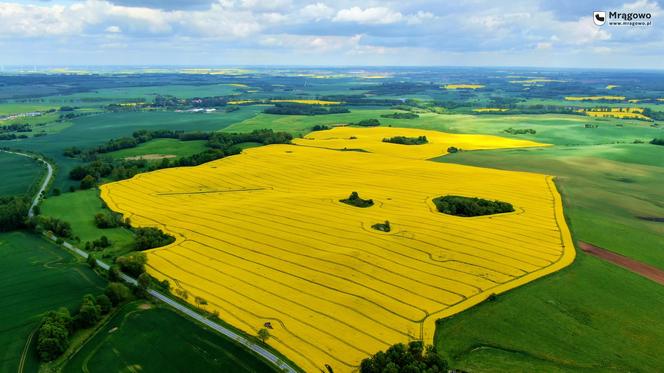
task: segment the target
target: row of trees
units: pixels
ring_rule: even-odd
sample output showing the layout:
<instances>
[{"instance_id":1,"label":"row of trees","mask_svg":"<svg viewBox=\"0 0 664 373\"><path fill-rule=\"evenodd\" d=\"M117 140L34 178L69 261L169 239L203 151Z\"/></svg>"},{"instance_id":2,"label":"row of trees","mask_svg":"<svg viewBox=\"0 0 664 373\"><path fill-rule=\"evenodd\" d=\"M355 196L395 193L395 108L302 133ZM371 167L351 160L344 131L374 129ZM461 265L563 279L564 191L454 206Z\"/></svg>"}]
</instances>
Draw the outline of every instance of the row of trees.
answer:
<instances>
[{"instance_id":1,"label":"row of trees","mask_svg":"<svg viewBox=\"0 0 664 373\"><path fill-rule=\"evenodd\" d=\"M384 118L401 119L415 119L419 118L419 115L415 113L409 112L394 112L396 113L388 114L383 114L380 116Z\"/></svg>"},{"instance_id":2,"label":"row of trees","mask_svg":"<svg viewBox=\"0 0 664 373\"><path fill-rule=\"evenodd\" d=\"M272 107L266 108L263 112L268 114L287 115L321 115L332 114L349 113L350 111L345 107L337 105L330 105L326 106L322 105L316 105L296 103L277 103Z\"/></svg>"}]
</instances>

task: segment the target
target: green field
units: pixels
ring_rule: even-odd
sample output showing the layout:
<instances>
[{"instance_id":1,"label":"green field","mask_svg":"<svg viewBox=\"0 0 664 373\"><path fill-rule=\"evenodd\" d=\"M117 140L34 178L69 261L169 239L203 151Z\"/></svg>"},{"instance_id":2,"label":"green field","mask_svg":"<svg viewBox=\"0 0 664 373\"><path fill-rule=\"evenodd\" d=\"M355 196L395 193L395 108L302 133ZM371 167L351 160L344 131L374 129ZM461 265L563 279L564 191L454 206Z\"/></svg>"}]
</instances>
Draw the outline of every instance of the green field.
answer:
<instances>
[{"instance_id":1,"label":"green field","mask_svg":"<svg viewBox=\"0 0 664 373\"><path fill-rule=\"evenodd\" d=\"M71 254L36 235L19 231L0 234L0 311L0 372L16 372L28 337L38 327L41 316L46 312L61 307L67 307L71 310L78 306L83 295L87 293L100 293L105 285L103 280L82 263L76 261ZM25 371L37 371L38 361L33 352L28 352L25 362L26 366Z\"/></svg>"},{"instance_id":2,"label":"green field","mask_svg":"<svg viewBox=\"0 0 664 373\"><path fill-rule=\"evenodd\" d=\"M494 302L488 302L440 322L436 339L445 356L454 362L453 366L470 371L492 372L507 371L523 372L536 371L655 371L664 364L664 347L655 341L664 340L664 328L651 327L662 323L662 315L657 310L664 306L664 287L614 265L577 251L577 259L571 267L502 295ZM564 197L565 211L574 239L583 240L664 269L664 252L661 247L664 224L640 220L637 216L664 216L664 192L661 187L664 177L664 148L647 144L635 144L464 152L441 157L439 161L505 169L547 173L558 176L557 183Z\"/></svg>"},{"instance_id":3,"label":"green field","mask_svg":"<svg viewBox=\"0 0 664 373\"><path fill-rule=\"evenodd\" d=\"M62 372L85 372L94 371L99 367L104 367L104 371L125 372L273 372L272 367L240 346L220 335L196 325L191 321L168 309L160 307L145 309L144 302L134 302L125 306L115 315L73 356L64 365Z\"/></svg>"},{"instance_id":4,"label":"green field","mask_svg":"<svg viewBox=\"0 0 664 373\"><path fill-rule=\"evenodd\" d=\"M379 115L394 113L396 110L354 109L350 113L314 116L302 116L261 114L224 128L224 132L245 132L262 128L268 128L278 131L287 131L297 135L307 134L315 124L330 125L354 123L364 119L378 118L383 126L410 127L443 131L453 133L474 133L526 139L550 144L569 145L610 144L617 142L631 143L636 140L648 141L657 136L661 136L661 130L650 126L649 122L629 120L594 118L577 115L545 114L541 115L470 115L423 113L416 119L403 119L383 118ZM530 128L536 130L536 135L512 135L503 131L509 128ZM584 128L588 124L597 124L599 128Z\"/></svg>"},{"instance_id":5,"label":"green field","mask_svg":"<svg viewBox=\"0 0 664 373\"><path fill-rule=\"evenodd\" d=\"M8 196L13 195L28 196L30 190L39 183L42 177L45 173L45 168L39 163L31 158L14 154L4 152L0 152L0 174L4 176L0 186L0 196Z\"/></svg>"},{"instance_id":6,"label":"green field","mask_svg":"<svg viewBox=\"0 0 664 373\"><path fill-rule=\"evenodd\" d=\"M0 103L0 115L4 115L24 113L31 112L40 111L44 111L57 108L56 106L48 104L42 103Z\"/></svg>"},{"instance_id":7,"label":"green field","mask_svg":"<svg viewBox=\"0 0 664 373\"><path fill-rule=\"evenodd\" d=\"M496 301L481 304L453 317L439 321L436 333L436 344L453 367L471 372L657 372L664 366L664 331L661 311L664 307L664 287L616 266L579 252L575 262L568 268L499 296Z\"/></svg>"},{"instance_id":8,"label":"green field","mask_svg":"<svg viewBox=\"0 0 664 373\"><path fill-rule=\"evenodd\" d=\"M98 195L99 192L95 189L89 190L81 190L70 193L64 193L59 196L52 196L44 200L41 206L41 216L55 217L68 222L71 224L73 235L79 237L81 242L78 246L83 247L85 242L98 239L104 234L112 242L112 246L103 251L103 256L118 256L133 250L133 235L131 231L125 228L117 228L99 229L94 224L94 215L101 212L110 212L102 207L102 202Z\"/></svg>"},{"instance_id":9,"label":"green field","mask_svg":"<svg viewBox=\"0 0 664 373\"><path fill-rule=\"evenodd\" d=\"M207 149L206 145L206 141L201 140L187 141L182 141L175 139L156 139L139 145L134 148L125 149L110 153L107 154L116 159L152 154L167 155L172 155L178 158L188 156L205 151Z\"/></svg>"}]
</instances>

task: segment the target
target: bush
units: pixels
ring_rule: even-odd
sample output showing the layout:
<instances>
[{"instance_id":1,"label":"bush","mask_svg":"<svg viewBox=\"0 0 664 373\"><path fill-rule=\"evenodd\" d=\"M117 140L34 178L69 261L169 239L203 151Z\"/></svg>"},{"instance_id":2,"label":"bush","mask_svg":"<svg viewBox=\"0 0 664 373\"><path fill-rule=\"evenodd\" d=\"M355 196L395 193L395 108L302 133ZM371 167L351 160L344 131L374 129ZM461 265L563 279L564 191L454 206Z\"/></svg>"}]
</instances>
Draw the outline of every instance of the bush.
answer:
<instances>
[{"instance_id":1,"label":"bush","mask_svg":"<svg viewBox=\"0 0 664 373\"><path fill-rule=\"evenodd\" d=\"M347 199L343 199L339 200L340 202L353 206L363 208L369 207L373 205L374 203L372 199L364 199L360 198L358 193L354 191L353 191L349 197Z\"/></svg>"},{"instance_id":2,"label":"bush","mask_svg":"<svg viewBox=\"0 0 664 373\"><path fill-rule=\"evenodd\" d=\"M456 153L462 150L453 146L450 147L448 147L447 152L450 153Z\"/></svg>"},{"instance_id":3,"label":"bush","mask_svg":"<svg viewBox=\"0 0 664 373\"><path fill-rule=\"evenodd\" d=\"M435 198L433 201L439 212L451 215L466 217L480 216L487 215L510 212L514 211L513 207L510 203L499 201L492 201L480 198L473 198L451 195L447 195L447 196Z\"/></svg>"},{"instance_id":4,"label":"bush","mask_svg":"<svg viewBox=\"0 0 664 373\"><path fill-rule=\"evenodd\" d=\"M79 186L81 190L84 190L89 189L95 186L96 182L96 181L94 177L90 175L86 175L81 181Z\"/></svg>"},{"instance_id":5,"label":"bush","mask_svg":"<svg viewBox=\"0 0 664 373\"><path fill-rule=\"evenodd\" d=\"M175 241L175 238L162 232L161 230L151 227L146 228L136 228L134 231L136 235L135 240L135 246L136 250L141 251L163 246L167 245Z\"/></svg>"},{"instance_id":6,"label":"bush","mask_svg":"<svg viewBox=\"0 0 664 373\"><path fill-rule=\"evenodd\" d=\"M72 237L72 232L70 224L57 218L51 217L40 217L39 222L44 229L51 232L58 237L64 238L68 238Z\"/></svg>"},{"instance_id":7,"label":"bush","mask_svg":"<svg viewBox=\"0 0 664 373\"><path fill-rule=\"evenodd\" d=\"M111 282L107 287L104 293L108 298L114 307L116 306L130 299L131 299L132 294L129 288L125 285L121 283L117 282Z\"/></svg>"},{"instance_id":8,"label":"bush","mask_svg":"<svg viewBox=\"0 0 664 373\"><path fill-rule=\"evenodd\" d=\"M372 228L379 231L385 232L389 232L391 231L391 227L389 221L386 220L384 223L377 223L372 225Z\"/></svg>"},{"instance_id":9,"label":"bush","mask_svg":"<svg viewBox=\"0 0 664 373\"><path fill-rule=\"evenodd\" d=\"M381 141L385 142L404 145L420 145L428 143L428 139L424 136L414 137L397 136L389 138L385 138Z\"/></svg>"},{"instance_id":10,"label":"bush","mask_svg":"<svg viewBox=\"0 0 664 373\"><path fill-rule=\"evenodd\" d=\"M313 131L317 131L328 130L330 129L330 127L326 125L314 125L311 130Z\"/></svg>"},{"instance_id":11,"label":"bush","mask_svg":"<svg viewBox=\"0 0 664 373\"><path fill-rule=\"evenodd\" d=\"M511 127L503 131L510 134L516 134L514 135L523 134L536 134L536 130L528 128L524 129L515 129Z\"/></svg>"},{"instance_id":12,"label":"bush","mask_svg":"<svg viewBox=\"0 0 664 373\"><path fill-rule=\"evenodd\" d=\"M101 307L96 304L96 299L92 295L88 294L83 297L83 301L75 318L76 324L78 328L88 328L96 324L100 320L101 316Z\"/></svg>"},{"instance_id":13,"label":"bush","mask_svg":"<svg viewBox=\"0 0 664 373\"><path fill-rule=\"evenodd\" d=\"M100 308L102 314L107 314L111 309L113 305L108 296L104 294L101 294L96 297L96 303Z\"/></svg>"},{"instance_id":14,"label":"bush","mask_svg":"<svg viewBox=\"0 0 664 373\"><path fill-rule=\"evenodd\" d=\"M109 213L100 213L95 214L94 219L94 223L97 228L103 229L110 228L114 228L119 226L123 224L122 218L119 214Z\"/></svg>"},{"instance_id":15,"label":"bush","mask_svg":"<svg viewBox=\"0 0 664 373\"><path fill-rule=\"evenodd\" d=\"M147 262L146 256L142 253L135 253L129 255L123 256L116 259L116 263L119 267L121 271L126 273L131 276L136 277L140 276L145 270L145 265Z\"/></svg>"},{"instance_id":16,"label":"bush","mask_svg":"<svg viewBox=\"0 0 664 373\"><path fill-rule=\"evenodd\" d=\"M664 145L664 138L655 138L649 142L651 143L649 144L658 145Z\"/></svg>"},{"instance_id":17,"label":"bush","mask_svg":"<svg viewBox=\"0 0 664 373\"><path fill-rule=\"evenodd\" d=\"M360 365L360 373L407 372L419 372L438 373L448 372L448 363L439 355L434 347L430 345L425 348L421 341L412 341L407 345L400 343L389 347L385 352L381 351L370 357L363 360Z\"/></svg>"}]
</instances>

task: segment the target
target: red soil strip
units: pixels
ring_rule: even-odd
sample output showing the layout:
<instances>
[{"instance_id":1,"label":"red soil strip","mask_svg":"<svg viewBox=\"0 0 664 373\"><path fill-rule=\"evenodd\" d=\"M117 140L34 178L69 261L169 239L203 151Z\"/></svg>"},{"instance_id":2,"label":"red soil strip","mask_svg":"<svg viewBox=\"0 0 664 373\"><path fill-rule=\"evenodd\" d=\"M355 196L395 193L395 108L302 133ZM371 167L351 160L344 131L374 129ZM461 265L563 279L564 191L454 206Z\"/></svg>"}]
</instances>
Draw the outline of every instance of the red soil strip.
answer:
<instances>
[{"instance_id":1,"label":"red soil strip","mask_svg":"<svg viewBox=\"0 0 664 373\"><path fill-rule=\"evenodd\" d=\"M651 280L664 285L664 270L659 269L650 265L631 259L585 242L578 241L578 245L583 251L627 269Z\"/></svg>"}]
</instances>

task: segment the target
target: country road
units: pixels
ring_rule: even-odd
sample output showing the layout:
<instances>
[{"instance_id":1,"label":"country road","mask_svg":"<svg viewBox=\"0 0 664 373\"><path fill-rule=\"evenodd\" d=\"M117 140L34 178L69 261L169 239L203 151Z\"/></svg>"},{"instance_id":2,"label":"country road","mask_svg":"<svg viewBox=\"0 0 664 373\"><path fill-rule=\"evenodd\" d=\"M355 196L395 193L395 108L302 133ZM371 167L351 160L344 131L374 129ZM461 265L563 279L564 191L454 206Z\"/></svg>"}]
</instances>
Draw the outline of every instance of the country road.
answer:
<instances>
[{"instance_id":1,"label":"country road","mask_svg":"<svg viewBox=\"0 0 664 373\"><path fill-rule=\"evenodd\" d=\"M28 212L28 217L31 218L34 216L34 209L37 204L42 197L42 192L44 192L50 181L53 175L53 166L49 162L42 158L38 156L14 151L6 150L0 150L1 151L7 153L13 154L30 158L34 159L43 163L47 166L47 175L36 194L32 201L30 208Z\"/></svg>"}]
</instances>

